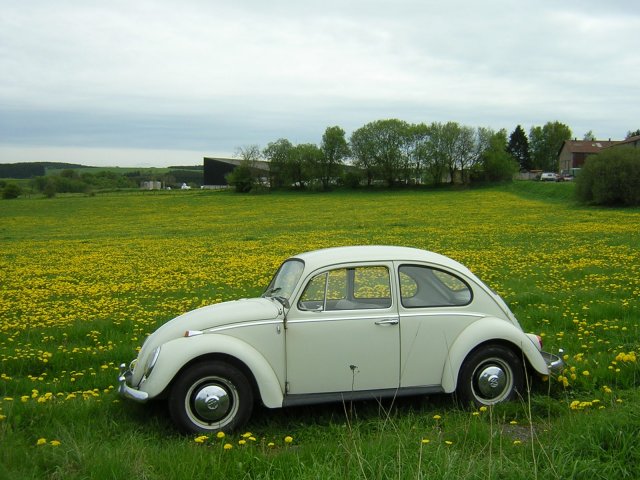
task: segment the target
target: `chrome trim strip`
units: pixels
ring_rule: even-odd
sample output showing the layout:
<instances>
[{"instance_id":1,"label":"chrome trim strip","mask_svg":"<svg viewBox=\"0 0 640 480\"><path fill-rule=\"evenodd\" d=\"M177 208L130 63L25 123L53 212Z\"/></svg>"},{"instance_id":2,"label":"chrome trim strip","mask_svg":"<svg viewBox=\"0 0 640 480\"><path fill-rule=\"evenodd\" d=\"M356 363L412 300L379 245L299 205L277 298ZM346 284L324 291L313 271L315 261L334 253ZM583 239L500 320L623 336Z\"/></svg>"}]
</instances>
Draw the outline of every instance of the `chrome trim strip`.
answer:
<instances>
[{"instance_id":1,"label":"chrome trim strip","mask_svg":"<svg viewBox=\"0 0 640 480\"><path fill-rule=\"evenodd\" d=\"M217 332L231 329L248 327L264 325L281 325L284 321L281 319L277 320L273 320L263 320L251 322L241 322L228 324L220 326L203 329L202 331L204 334L217 333Z\"/></svg>"},{"instance_id":2,"label":"chrome trim strip","mask_svg":"<svg viewBox=\"0 0 640 480\"><path fill-rule=\"evenodd\" d=\"M418 317L441 316L465 316L477 318L483 318L487 316L486 314L475 313L467 312L460 312L450 311L448 312L425 312L421 313L413 312L412 313L400 312L400 317Z\"/></svg>"},{"instance_id":3,"label":"chrome trim strip","mask_svg":"<svg viewBox=\"0 0 640 480\"><path fill-rule=\"evenodd\" d=\"M386 320L392 317L397 317L397 313L386 310L375 314L356 316L346 315L348 316L336 315L336 311L331 311L331 313L325 312L315 312L308 318L287 319L287 324L297 324L323 322L346 321L369 321ZM349 312L353 312L353 310L349 310ZM370 310L362 310L365 311L372 311Z\"/></svg>"}]
</instances>

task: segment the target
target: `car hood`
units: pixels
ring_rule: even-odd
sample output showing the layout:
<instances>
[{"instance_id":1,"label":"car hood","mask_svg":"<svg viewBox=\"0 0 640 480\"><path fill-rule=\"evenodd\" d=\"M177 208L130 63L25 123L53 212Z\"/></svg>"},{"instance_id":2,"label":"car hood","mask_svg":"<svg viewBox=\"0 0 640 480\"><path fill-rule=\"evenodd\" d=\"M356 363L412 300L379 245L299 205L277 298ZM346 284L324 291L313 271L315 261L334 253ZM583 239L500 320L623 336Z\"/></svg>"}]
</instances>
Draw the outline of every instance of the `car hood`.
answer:
<instances>
[{"instance_id":1,"label":"car hood","mask_svg":"<svg viewBox=\"0 0 640 480\"><path fill-rule=\"evenodd\" d=\"M173 339L184 336L185 332L191 330L204 330L246 322L275 319L283 313L283 308L276 300L265 298L252 298L225 302L200 308L183 314L169 321L160 327L146 339L138 357L143 364L145 359L153 349Z\"/></svg>"}]
</instances>

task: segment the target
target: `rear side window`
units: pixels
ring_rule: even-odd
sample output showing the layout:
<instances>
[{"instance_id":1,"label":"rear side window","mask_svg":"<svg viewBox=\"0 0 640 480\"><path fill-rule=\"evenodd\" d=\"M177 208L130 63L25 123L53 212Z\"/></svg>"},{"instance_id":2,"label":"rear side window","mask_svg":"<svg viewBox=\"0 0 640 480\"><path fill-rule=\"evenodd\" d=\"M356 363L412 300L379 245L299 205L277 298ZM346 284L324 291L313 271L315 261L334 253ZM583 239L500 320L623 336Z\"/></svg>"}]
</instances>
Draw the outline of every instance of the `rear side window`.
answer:
<instances>
[{"instance_id":1,"label":"rear side window","mask_svg":"<svg viewBox=\"0 0 640 480\"><path fill-rule=\"evenodd\" d=\"M463 306L469 304L472 299L472 291L468 284L460 278L448 272L429 267L414 265L402 265L399 269L400 286L402 306L410 308L453 306Z\"/></svg>"}]
</instances>

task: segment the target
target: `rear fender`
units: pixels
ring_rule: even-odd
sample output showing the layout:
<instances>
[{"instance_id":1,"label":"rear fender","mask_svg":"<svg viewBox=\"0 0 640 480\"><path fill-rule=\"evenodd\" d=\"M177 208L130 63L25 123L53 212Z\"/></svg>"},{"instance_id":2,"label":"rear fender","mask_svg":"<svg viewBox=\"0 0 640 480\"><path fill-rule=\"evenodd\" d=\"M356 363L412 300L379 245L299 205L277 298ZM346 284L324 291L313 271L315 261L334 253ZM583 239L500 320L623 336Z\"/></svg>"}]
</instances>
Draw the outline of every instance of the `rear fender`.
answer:
<instances>
[{"instance_id":1,"label":"rear fender","mask_svg":"<svg viewBox=\"0 0 640 480\"><path fill-rule=\"evenodd\" d=\"M532 368L537 372L544 375L549 373L545 360L531 338L511 323L494 317L486 317L469 325L456 339L450 348L447 360L444 367L442 379L443 390L448 393L454 392L457 386L458 374L463 363L469 353L477 347L485 343L507 343L513 346L516 351L522 353Z\"/></svg>"}]
</instances>

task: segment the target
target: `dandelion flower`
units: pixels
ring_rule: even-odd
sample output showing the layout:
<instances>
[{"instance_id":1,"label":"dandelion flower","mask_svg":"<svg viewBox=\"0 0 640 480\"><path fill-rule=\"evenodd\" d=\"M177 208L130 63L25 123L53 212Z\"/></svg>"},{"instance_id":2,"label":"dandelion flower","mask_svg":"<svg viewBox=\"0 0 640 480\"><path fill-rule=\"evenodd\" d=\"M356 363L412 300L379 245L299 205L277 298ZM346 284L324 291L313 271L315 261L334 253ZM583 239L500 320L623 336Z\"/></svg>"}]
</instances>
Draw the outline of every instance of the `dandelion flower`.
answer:
<instances>
[{"instance_id":1,"label":"dandelion flower","mask_svg":"<svg viewBox=\"0 0 640 480\"><path fill-rule=\"evenodd\" d=\"M437 421L438 419L439 421L442 417L441 416L436 414L436 416L435 414L432 418Z\"/></svg>"},{"instance_id":2,"label":"dandelion flower","mask_svg":"<svg viewBox=\"0 0 640 480\"><path fill-rule=\"evenodd\" d=\"M50 443L51 446L56 447L60 445L62 443L58 440L52 440Z\"/></svg>"},{"instance_id":3,"label":"dandelion flower","mask_svg":"<svg viewBox=\"0 0 640 480\"><path fill-rule=\"evenodd\" d=\"M487 411L487 407L485 406L481 406L479 409L480 412L485 412Z\"/></svg>"},{"instance_id":4,"label":"dandelion flower","mask_svg":"<svg viewBox=\"0 0 640 480\"><path fill-rule=\"evenodd\" d=\"M44 438L39 438L37 441L36 445L40 446L41 445L45 445L47 442L48 441Z\"/></svg>"},{"instance_id":5,"label":"dandelion flower","mask_svg":"<svg viewBox=\"0 0 640 480\"><path fill-rule=\"evenodd\" d=\"M204 443L209 438L205 435L203 435L196 437L194 440L194 442L199 443Z\"/></svg>"},{"instance_id":6,"label":"dandelion flower","mask_svg":"<svg viewBox=\"0 0 640 480\"><path fill-rule=\"evenodd\" d=\"M225 433L221 431L219 431L216 435L216 436L218 439L222 439L225 438Z\"/></svg>"},{"instance_id":7,"label":"dandelion flower","mask_svg":"<svg viewBox=\"0 0 640 480\"><path fill-rule=\"evenodd\" d=\"M587 370L586 370L582 372L582 375L585 376L590 376L590 372Z\"/></svg>"},{"instance_id":8,"label":"dandelion flower","mask_svg":"<svg viewBox=\"0 0 640 480\"><path fill-rule=\"evenodd\" d=\"M7 418L6 415L4 415L0 414L0 421L5 420Z\"/></svg>"},{"instance_id":9,"label":"dandelion flower","mask_svg":"<svg viewBox=\"0 0 640 480\"><path fill-rule=\"evenodd\" d=\"M244 445L246 444L246 440L244 439L242 439L238 441L239 446L240 445Z\"/></svg>"},{"instance_id":10,"label":"dandelion flower","mask_svg":"<svg viewBox=\"0 0 640 480\"><path fill-rule=\"evenodd\" d=\"M425 438L424 437L421 441L422 444L426 444L430 443L430 439Z\"/></svg>"},{"instance_id":11,"label":"dandelion flower","mask_svg":"<svg viewBox=\"0 0 640 480\"><path fill-rule=\"evenodd\" d=\"M285 436L284 438L284 442L288 444L289 444L293 442L293 438L290 436Z\"/></svg>"},{"instance_id":12,"label":"dandelion flower","mask_svg":"<svg viewBox=\"0 0 640 480\"><path fill-rule=\"evenodd\" d=\"M274 448L275 447L275 443L274 442L270 442L266 445L270 448Z\"/></svg>"},{"instance_id":13,"label":"dandelion flower","mask_svg":"<svg viewBox=\"0 0 640 480\"><path fill-rule=\"evenodd\" d=\"M516 446L521 444L522 442L519 440L514 440L513 443L513 445L517 445Z\"/></svg>"},{"instance_id":14,"label":"dandelion flower","mask_svg":"<svg viewBox=\"0 0 640 480\"><path fill-rule=\"evenodd\" d=\"M447 445L452 445L453 443L452 441L446 440L445 443Z\"/></svg>"},{"instance_id":15,"label":"dandelion flower","mask_svg":"<svg viewBox=\"0 0 640 480\"><path fill-rule=\"evenodd\" d=\"M229 443L227 443L223 446L224 450L231 450L233 447L233 445Z\"/></svg>"},{"instance_id":16,"label":"dandelion flower","mask_svg":"<svg viewBox=\"0 0 640 480\"><path fill-rule=\"evenodd\" d=\"M513 421L510 421L510 425L516 425L519 423L515 420L511 420Z\"/></svg>"}]
</instances>

